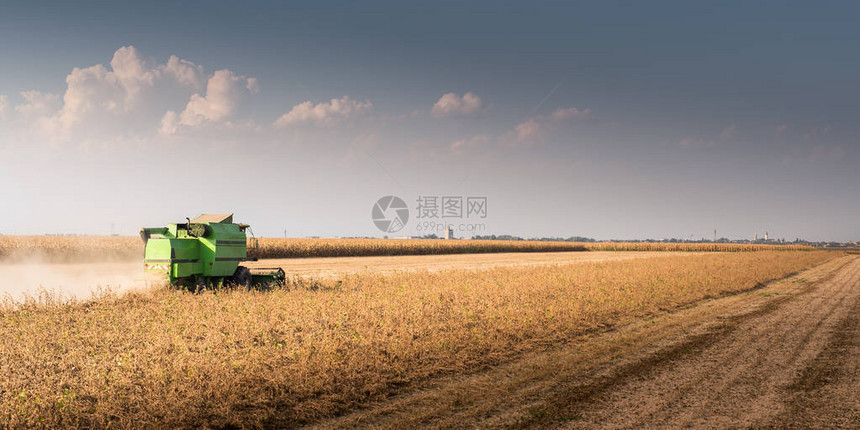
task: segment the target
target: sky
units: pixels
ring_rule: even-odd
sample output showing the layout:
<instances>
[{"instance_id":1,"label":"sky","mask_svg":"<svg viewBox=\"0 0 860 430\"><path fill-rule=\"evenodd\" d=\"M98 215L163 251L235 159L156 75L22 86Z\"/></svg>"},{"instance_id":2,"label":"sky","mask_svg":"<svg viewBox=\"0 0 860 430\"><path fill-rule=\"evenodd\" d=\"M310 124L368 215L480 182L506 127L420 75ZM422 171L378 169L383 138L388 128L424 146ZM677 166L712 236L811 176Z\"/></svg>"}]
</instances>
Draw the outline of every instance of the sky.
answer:
<instances>
[{"instance_id":1,"label":"sky","mask_svg":"<svg viewBox=\"0 0 860 430\"><path fill-rule=\"evenodd\" d=\"M841 241L860 239L860 143L860 26L855 25L860 6L852 2L425 2L5 2L0 10L0 234L136 234L139 228L160 226L202 213L232 213L264 237L409 236L436 233L449 224L458 238L479 234L509 234L527 237L585 236L600 239L713 238L745 239L768 232L771 238ZM404 221L403 229L382 231L374 221L373 205L385 195L403 199L409 216L385 206L376 219Z\"/></svg>"}]
</instances>

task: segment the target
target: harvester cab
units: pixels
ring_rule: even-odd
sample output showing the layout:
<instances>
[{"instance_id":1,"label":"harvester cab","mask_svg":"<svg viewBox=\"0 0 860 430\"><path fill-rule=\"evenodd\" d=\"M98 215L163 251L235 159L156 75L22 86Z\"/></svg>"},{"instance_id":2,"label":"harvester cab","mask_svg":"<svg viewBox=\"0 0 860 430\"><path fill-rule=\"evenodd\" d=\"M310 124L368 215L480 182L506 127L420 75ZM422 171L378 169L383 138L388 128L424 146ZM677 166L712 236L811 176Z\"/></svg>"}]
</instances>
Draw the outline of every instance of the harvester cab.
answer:
<instances>
[{"instance_id":1,"label":"harvester cab","mask_svg":"<svg viewBox=\"0 0 860 430\"><path fill-rule=\"evenodd\" d=\"M183 223L169 224L165 227L151 228L141 228L140 234L145 246L144 265L145 273L166 279L172 284L196 291L211 286L220 287L227 283L249 288L253 285L271 285L284 282L285 272L279 268L256 268L252 270L238 264L245 261L257 261L247 256L248 240L245 232L249 225L233 223L233 214L203 214L192 220L187 218ZM251 242L256 245L256 238Z\"/></svg>"}]
</instances>

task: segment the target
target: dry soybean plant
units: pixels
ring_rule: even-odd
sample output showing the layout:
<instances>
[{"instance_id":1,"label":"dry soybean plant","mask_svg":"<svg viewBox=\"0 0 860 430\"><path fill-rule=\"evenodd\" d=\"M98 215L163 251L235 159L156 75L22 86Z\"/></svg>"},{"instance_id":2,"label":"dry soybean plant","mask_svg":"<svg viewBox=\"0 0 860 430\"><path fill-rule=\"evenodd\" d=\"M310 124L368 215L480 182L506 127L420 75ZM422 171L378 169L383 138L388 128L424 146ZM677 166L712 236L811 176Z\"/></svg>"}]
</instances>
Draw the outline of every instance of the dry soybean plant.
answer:
<instances>
[{"instance_id":1,"label":"dry soybean plant","mask_svg":"<svg viewBox=\"0 0 860 430\"><path fill-rule=\"evenodd\" d=\"M11 427L201 427L289 427L334 415L436 375L468 372L509 360L522 353L551 346L607 324L619 324L706 298L742 291L818 264L842 254L826 252L759 252L751 253L715 253L536 267L508 267L477 271L405 272L383 275L364 273L333 279L292 279L287 287L266 292L229 290L196 295L167 289L116 296L108 295L88 302L61 305L45 300L0 310L0 421Z\"/></svg>"}]
</instances>

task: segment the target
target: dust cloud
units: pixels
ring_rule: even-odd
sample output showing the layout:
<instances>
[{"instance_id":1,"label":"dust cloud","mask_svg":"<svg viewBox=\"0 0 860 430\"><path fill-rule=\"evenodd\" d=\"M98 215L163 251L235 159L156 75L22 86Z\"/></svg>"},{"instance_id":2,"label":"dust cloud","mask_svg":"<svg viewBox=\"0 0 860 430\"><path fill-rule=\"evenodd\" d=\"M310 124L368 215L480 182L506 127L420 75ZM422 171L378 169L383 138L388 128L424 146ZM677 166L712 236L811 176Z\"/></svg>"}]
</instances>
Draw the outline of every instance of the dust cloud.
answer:
<instances>
[{"instance_id":1,"label":"dust cloud","mask_svg":"<svg viewBox=\"0 0 860 430\"><path fill-rule=\"evenodd\" d=\"M87 300L98 294L108 291L119 294L130 291L149 288L158 282L144 277L143 268L140 262L51 263L32 258L26 259L8 259L0 260L0 298L10 298L17 303L28 297L36 298L45 294L60 301L79 300Z\"/></svg>"}]
</instances>

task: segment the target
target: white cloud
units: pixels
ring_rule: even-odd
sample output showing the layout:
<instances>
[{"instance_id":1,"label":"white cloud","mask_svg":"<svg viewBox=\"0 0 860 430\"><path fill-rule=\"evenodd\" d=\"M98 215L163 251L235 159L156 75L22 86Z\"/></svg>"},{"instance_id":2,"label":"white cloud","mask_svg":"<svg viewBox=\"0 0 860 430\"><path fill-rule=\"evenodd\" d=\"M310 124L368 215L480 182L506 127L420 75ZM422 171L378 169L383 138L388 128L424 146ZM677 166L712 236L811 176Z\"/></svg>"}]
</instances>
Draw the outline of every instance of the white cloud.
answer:
<instances>
[{"instance_id":1,"label":"white cloud","mask_svg":"<svg viewBox=\"0 0 860 430\"><path fill-rule=\"evenodd\" d=\"M177 83L194 88L200 88L204 81L205 76L202 66L197 65L192 62L178 58L176 55L171 55L166 64L162 65L159 69L162 73L173 78Z\"/></svg>"},{"instance_id":2,"label":"white cloud","mask_svg":"<svg viewBox=\"0 0 860 430\"><path fill-rule=\"evenodd\" d=\"M518 124L514 129L512 133L508 133L508 141L512 139L516 142L522 144L532 144L543 140L549 132L560 126L560 123L576 119L583 119L589 117L591 113L590 109L580 109L573 107L569 108L559 108L554 111L548 116L543 115L532 117L525 121Z\"/></svg>"},{"instance_id":3,"label":"white cloud","mask_svg":"<svg viewBox=\"0 0 860 430\"><path fill-rule=\"evenodd\" d=\"M205 96L193 94L181 116L181 123L187 125L197 125L204 121L216 121L226 118L234 112L244 78L228 70L218 70L208 81Z\"/></svg>"},{"instance_id":4,"label":"white cloud","mask_svg":"<svg viewBox=\"0 0 860 430\"><path fill-rule=\"evenodd\" d=\"M110 63L117 84L125 90L126 102L133 102L143 87L151 87L159 73L158 69L152 69L147 67L134 46L120 47L115 53Z\"/></svg>"},{"instance_id":5,"label":"white cloud","mask_svg":"<svg viewBox=\"0 0 860 430\"><path fill-rule=\"evenodd\" d=\"M516 140L521 143L530 143L542 139L544 133L545 125L541 123L535 118L530 118L530 119L517 125L514 130Z\"/></svg>"},{"instance_id":6,"label":"white cloud","mask_svg":"<svg viewBox=\"0 0 860 430\"><path fill-rule=\"evenodd\" d=\"M6 95L0 95L0 119L4 118L8 107L8 99Z\"/></svg>"},{"instance_id":7,"label":"white cloud","mask_svg":"<svg viewBox=\"0 0 860 430\"><path fill-rule=\"evenodd\" d=\"M60 107L60 100L58 95L49 93L45 93L35 90L21 92L20 95L26 102L15 106L14 111L21 115L26 119L36 118L44 116L53 115Z\"/></svg>"},{"instance_id":8,"label":"white cloud","mask_svg":"<svg viewBox=\"0 0 860 430\"><path fill-rule=\"evenodd\" d=\"M310 100L294 106L291 110L276 120L274 124L277 127L283 127L302 124L312 124L318 126L329 126L371 110L373 106L369 100L361 102L350 99L347 95L339 99L332 99L329 103L323 102L314 105Z\"/></svg>"},{"instance_id":9,"label":"white cloud","mask_svg":"<svg viewBox=\"0 0 860 430\"><path fill-rule=\"evenodd\" d=\"M109 112L115 114L125 110L125 101L133 101L133 96L125 93L115 75L102 65L97 65L83 69L76 68L66 77L67 89L63 97L63 106L55 119L60 129L67 131L73 126L83 121L86 116L92 113L98 115L98 111Z\"/></svg>"},{"instance_id":10,"label":"white cloud","mask_svg":"<svg viewBox=\"0 0 860 430\"><path fill-rule=\"evenodd\" d=\"M157 68L148 67L134 46L128 46L117 49L110 62L110 69L100 64L85 68L74 68L66 78L67 88L63 96L63 106L54 119L55 131L65 136L76 125L88 122L105 121L105 117L115 117L129 113L139 104L142 91L150 90L161 73Z\"/></svg>"},{"instance_id":11,"label":"white cloud","mask_svg":"<svg viewBox=\"0 0 860 430\"><path fill-rule=\"evenodd\" d=\"M480 134L467 139L461 139L456 141L451 144L450 149L455 152L460 153L469 148L481 145L486 143L490 141L490 136L485 134Z\"/></svg>"},{"instance_id":12,"label":"white cloud","mask_svg":"<svg viewBox=\"0 0 860 430\"><path fill-rule=\"evenodd\" d=\"M248 91L252 94L257 94L259 91L259 84L257 79L253 77L249 77L251 78L247 78L246 87Z\"/></svg>"},{"instance_id":13,"label":"white cloud","mask_svg":"<svg viewBox=\"0 0 860 430\"><path fill-rule=\"evenodd\" d=\"M173 55L163 64L144 58L134 46L124 46L115 51L108 65L98 64L83 68L74 68L66 78L66 88L62 97L33 90L20 93L25 101L14 108L22 130L40 135L54 142L98 142L139 141L141 137L153 135L158 131L172 133L182 126L193 127L204 123L231 120L243 95L260 91L257 79L240 76L228 70L217 70L207 81L203 67Z\"/></svg>"},{"instance_id":14,"label":"white cloud","mask_svg":"<svg viewBox=\"0 0 860 430\"><path fill-rule=\"evenodd\" d=\"M553 120L560 121L583 118L589 116L591 112L590 109L586 109L580 110L574 107L569 108L558 108L551 114L550 118Z\"/></svg>"},{"instance_id":15,"label":"white cloud","mask_svg":"<svg viewBox=\"0 0 860 430\"><path fill-rule=\"evenodd\" d=\"M704 137L686 137L677 142L681 148L688 149L700 149L716 147L720 142L731 140L736 136L737 127L734 123L722 129L718 136L714 137L713 135Z\"/></svg>"},{"instance_id":16,"label":"white cloud","mask_svg":"<svg viewBox=\"0 0 860 430\"><path fill-rule=\"evenodd\" d=\"M3 127L9 136L14 136L26 145L30 145L51 134L54 125L51 120L61 107L60 97L55 94L42 92L35 90L30 90L19 93L24 102L14 106L13 113L7 115L11 120L8 127Z\"/></svg>"},{"instance_id":17,"label":"white cloud","mask_svg":"<svg viewBox=\"0 0 860 430\"><path fill-rule=\"evenodd\" d=\"M482 100L472 92L468 92L461 97L452 92L443 95L433 106L431 112L433 116L439 117L458 114L465 115L473 113L482 108Z\"/></svg>"},{"instance_id":18,"label":"white cloud","mask_svg":"<svg viewBox=\"0 0 860 430\"><path fill-rule=\"evenodd\" d=\"M785 132L788 128L788 125L784 124L779 124L774 130L777 135L781 135L785 133Z\"/></svg>"},{"instance_id":19,"label":"white cloud","mask_svg":"<svg viewBox=\"0 0 860 430\"><path fill-rule=\"evenodd\" d=\"M252 88L257 88L256 79L237 75L226 68L215 72L207 82L205 95L193 94L181 113L170 110L162 117L161 126L158 131L163 134L174 134L181 126L192 127L198 127L206 123L228 120L234 116L240 100L247 94L251 93Z\"/></svg>"},{"instance_id":20,"label":"white cloud","mask_svg":"<svg viewBox=\"0 0 860 430\"><path fill-rule=\"evenodd\" d=\"M173 134L177 132L179 127L180 118L179 114L175 111L170 110L166 112L164 116L162 117L161 124L159 128L159 133L165 135L169 135Z\"/></svg>"},{"instance_id":21,"label":"white cloud","mask_svg":"<svg viewBox=\"0 0 860 430\"><path fill-rule=\"evenodd\" d=\"M728 140L732 139L735 135L736 131L737 128L735 124L731 124L722 130L720 134L719 133L719 138L722 140Z\"/></svg>"}]
</instances>

